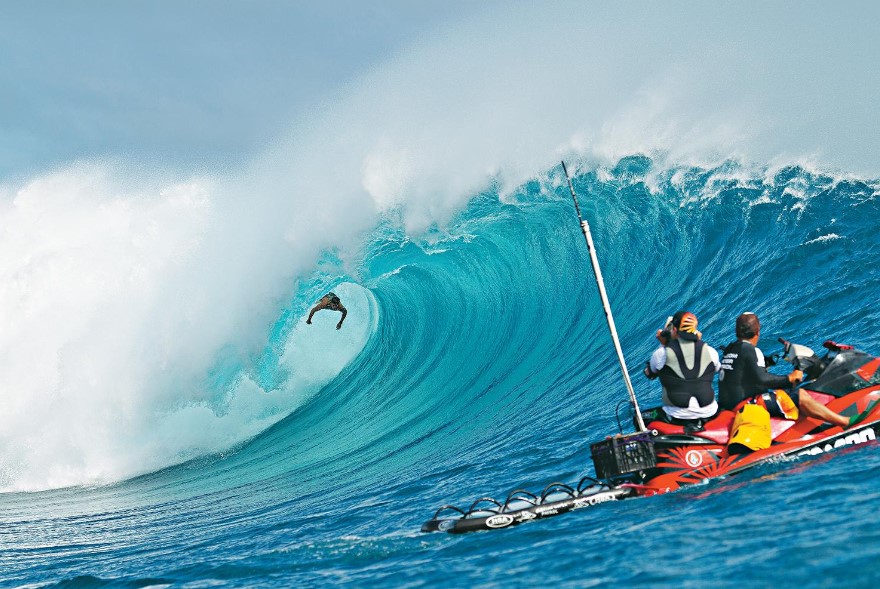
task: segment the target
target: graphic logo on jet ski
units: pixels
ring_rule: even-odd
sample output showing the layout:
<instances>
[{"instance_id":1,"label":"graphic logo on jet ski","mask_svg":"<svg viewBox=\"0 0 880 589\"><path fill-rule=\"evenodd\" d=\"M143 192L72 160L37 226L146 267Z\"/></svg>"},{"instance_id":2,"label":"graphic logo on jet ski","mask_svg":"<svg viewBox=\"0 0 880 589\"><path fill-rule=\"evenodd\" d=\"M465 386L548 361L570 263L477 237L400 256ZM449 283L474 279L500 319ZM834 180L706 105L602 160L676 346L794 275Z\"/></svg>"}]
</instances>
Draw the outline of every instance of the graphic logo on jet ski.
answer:
<instances>
[{"instance_id":1,"label":"graphic logo on jet ski","mask_svg":"<svg viewBox=\"0 0 880 589\"><path fill-rule=\"evenodd\" d=\"M692 450L687 452L686 457L686 461L688 465L695 468L702 465L703 461L702 452L696 450Z\"/></svg>"},{"instance_id":2,"label":"graphic logo on jet ski","mask_svg":"<svg viewBox=\"0 0 880 589\"><path fill-rule=\"evenodd\" d=\"M594 495L575 499L573 503L572 509L577 509L602 503L609 501L615 500L616 496L610 493L602 493Z\"/></svg>"},{"instance_id":3,"label":"graphic logo on jet ski","mask_svg":"<svg viewBox=\"0 0 880 589\"><path fill-rule=\"evenodd\" d=\"M872 428L867 428L861 431L853 433L845 437L839 438L832 444L830 442L822 446L817 446L806 450L797 456L810 455L816 455L828 452L841 447L852 445L859 445L876 439L876 434Z\"/></svg>"},{"instance_id":4,"label":"graphic logo on jet ski","mask_svg":"<svg viewBox=\"0 0 880 589\"><path fill-rule=\"evenodd\" d=\"M514 519L513 515L505 514L500 514L498 515L493 515L487 519L485 525L490 528L500 528L505 527L513 523Z\"/></svg>"}]
</instances>

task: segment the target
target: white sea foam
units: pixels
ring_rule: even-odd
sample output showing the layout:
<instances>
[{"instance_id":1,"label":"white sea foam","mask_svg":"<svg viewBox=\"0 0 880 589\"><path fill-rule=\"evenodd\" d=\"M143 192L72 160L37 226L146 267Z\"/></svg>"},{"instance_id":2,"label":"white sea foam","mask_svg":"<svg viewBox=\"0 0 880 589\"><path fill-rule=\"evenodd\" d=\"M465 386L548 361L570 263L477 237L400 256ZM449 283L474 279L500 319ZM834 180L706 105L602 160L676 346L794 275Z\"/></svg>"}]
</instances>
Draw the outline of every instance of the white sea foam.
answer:
<instances>
[{"instance_id":1,"label":"white sea foam","mask_svg":"<svg viewBox=\"0 0 880 589\"><path fill-rule=\"evenodd\" d=\"M835 233L828 233L830 234L823 235L819 237L806 241L803 245L807 245L815 243L820 243L837 240L842 238L841 236Z\"/></svg>"},{"instance_id":2,"label":"white sea foam","mask_svg":"<svg viewBox=\"0 0 880 589\"><path fill-rule=\"evenodd\" d=\"M320 313L312 330L294 329L280 368L289 376L279 389L265 392L243 371L218 384L210 376L229 362L247 368L247 360L260 351L291 276L309 268L326 233L290 233L297 211L265 205L249 210L244 194L235 194L232 186L201 180L165 183L116 174L99 165L82 165L39 178L4 196L0 210L0 461L0 488L22 490L111 481L228 447L255 434L291 411L300 400L332 377L362 348L371 327L369 293L354 285L337 289L351 311L343 332L327 328ZM270 223L266 213L287 210L286 224ZM308 207L298 212L308 218Z\"/></svg>"}]
</instances>

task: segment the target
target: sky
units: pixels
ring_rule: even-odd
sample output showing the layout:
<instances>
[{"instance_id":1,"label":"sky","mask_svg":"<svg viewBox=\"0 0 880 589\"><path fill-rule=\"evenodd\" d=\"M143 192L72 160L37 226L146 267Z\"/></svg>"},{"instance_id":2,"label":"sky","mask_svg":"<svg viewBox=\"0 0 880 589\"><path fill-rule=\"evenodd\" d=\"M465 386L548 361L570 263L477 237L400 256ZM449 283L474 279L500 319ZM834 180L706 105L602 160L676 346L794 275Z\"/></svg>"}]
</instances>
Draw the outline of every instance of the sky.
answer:
<instances>
[{"instance_id":1,"label":"sky","mask_svg":"<svg viewBox=\"0 0 880 589\"><path fill-rule=\"evenodd\" d=\"M880 146L874 104L878 89L876 41L872 25L880 16L876 3L864 0L835 5L817 1L721 2L618 3L385 0L381 2L296 0L214 1L83 0L77 1L3 2L0 32L0 182L17 181L77 159L120 158L146 165L197 172L227 167L255 155L300 122L314 118L347 95L363 91L364 79L397 66L396 86L380 89L390 98L421 99L411 86L431 84L431 74L405 61L412 56L448 75L451 66L460 84L503 84L516 78L519 62L523 72L555 75L537 80L582 94L580 112L546 97L521 112L512 95L493 105L511 113L508 125L544 116L554 128L561 106L576 135L585 111L607 109L608 102L640 109L664 109L671 99L704 113L702 128L693 125L689 135L717 133L717 120L734 110L752 120L725 122L749 135L764 124L763 144L779 155L796 158L815 153L839 168L875 174ZM608 131L631 135L634 129L619 118L584 132L588 140ZM718 64L699 88L700 56L714 56ZM468 97L493 103L498 97L490 92ZM600 93L583 81L592 75L603 89ZM652 101L636 104L632 97L654 93Z\"/></svg>"},{"instance_id":2,"label":"sky","mask_svg":"<svg viewBox=\"0 0 880 589\"><path fill-rule=\"evenodd\" d=\"M260 0L232 2L228 0L144 1L85 0L74 2L43 0L36 2L1 2L0 14L0 181L21 177L81 158L119 157L141 159L162 166L190 168L221 166L258 150L291 121L304 116L357 75L446 22L494 3L463 0L362 2L355 0Z\"/></svg>"}]
</instances>

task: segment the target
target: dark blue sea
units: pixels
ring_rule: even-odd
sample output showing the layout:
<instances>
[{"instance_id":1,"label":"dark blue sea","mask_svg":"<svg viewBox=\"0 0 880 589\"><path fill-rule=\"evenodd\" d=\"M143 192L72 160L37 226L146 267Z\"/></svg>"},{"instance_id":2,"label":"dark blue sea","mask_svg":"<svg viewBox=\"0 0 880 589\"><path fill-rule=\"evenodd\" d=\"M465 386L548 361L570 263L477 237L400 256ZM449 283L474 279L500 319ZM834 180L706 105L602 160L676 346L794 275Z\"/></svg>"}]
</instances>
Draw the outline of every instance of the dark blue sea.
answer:
<instances>
[{"instance_id":1,"label":"dark blue sea","mask_svg":"<svg viewBox=\"0 0 880 589\"><path fill-rule=\"evenodd\" d=\"M71 223L93 223L111 236L117 225L132 255L88 256L111 269L95 274L49 248L23 249L31 265L2 277L3 300L27 300L4 330L21 330L17 346L4 348L4 371L13 373L21 394L4 396L5 427L0 440L0 586L41 588L246 587L878 587L880 539L874 502L880 500L880 448L873 444L762 469L662 496L608 503L513 528L458 536L420 533L420 525L445 503L462 506L520 488L539 491L551 482L574 483L593 472L588 445L616 431L624 388L582 235L561 168L550 168L510 191L489 183L445 222L407 232L391 207L353 243L321 243L316 263L305 265L272 291L272 304L251 308L235 297L243 277L259 276L260 255L202 266L186 256L187 244L214 239L212 232L182 231L172 253L156 259L136 252L163 250L169 239L153 240L150 223L167 228L186 216L211 219L199 192L182 186L159 210L142 204L97 205L82 219L63 209ZM640 405L656 406L660 390L640 374L664 319L679 309L692 310L707 341L719 348L733 339L733 319L745 310L761 316L764 352L778 351L778 336L818 349L829 338L880 355L880 181L792 165L770 167L729 161L710 167L667 166L635 154L607 167L569 161L584 217L590 224L623 349ZM343 329L335 330L339 314L322 310L305 326L310 306L332 289L349 309ZM16 289L55 285L62 277L69 286L60 310L34 294L13 299ZM41 209L39 185L19 194L15 206ZM22 326L44 326L45 342L26 337ZM52 351L48 368L28 362L48 346ZM216 301L209 322L200 300ZM234 321L218 309L235 308Z\"/></svg>"}]
</instances>

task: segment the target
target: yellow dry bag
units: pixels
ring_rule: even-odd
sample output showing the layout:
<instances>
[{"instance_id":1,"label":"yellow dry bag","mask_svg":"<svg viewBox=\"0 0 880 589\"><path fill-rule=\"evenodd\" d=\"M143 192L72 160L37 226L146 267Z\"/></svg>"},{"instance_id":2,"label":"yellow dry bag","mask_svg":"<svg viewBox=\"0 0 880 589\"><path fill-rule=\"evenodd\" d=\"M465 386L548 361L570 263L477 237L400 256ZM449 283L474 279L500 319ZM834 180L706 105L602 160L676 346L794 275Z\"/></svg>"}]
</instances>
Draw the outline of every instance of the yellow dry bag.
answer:
<instances>
[{"instance_id":1,"label":"yellow dry bag","mask_svg":"<svg viewBox=\"0 0 880 589\"><path fill-rule=\"evenodd\" d=\"M727 445L739 444L753 451L764 449L771 446L772 435L769 412L763 407L753 403L745 403L736 414L731 429L731 434Z\"/></svg>"}]
</instances>

